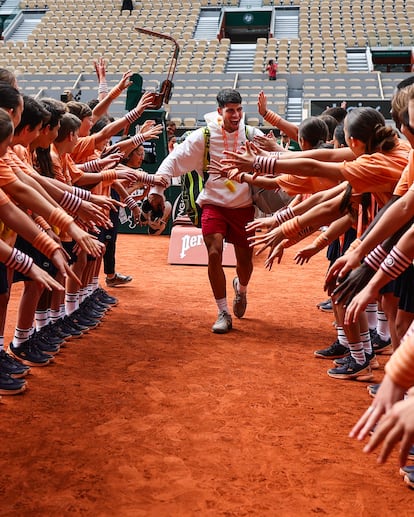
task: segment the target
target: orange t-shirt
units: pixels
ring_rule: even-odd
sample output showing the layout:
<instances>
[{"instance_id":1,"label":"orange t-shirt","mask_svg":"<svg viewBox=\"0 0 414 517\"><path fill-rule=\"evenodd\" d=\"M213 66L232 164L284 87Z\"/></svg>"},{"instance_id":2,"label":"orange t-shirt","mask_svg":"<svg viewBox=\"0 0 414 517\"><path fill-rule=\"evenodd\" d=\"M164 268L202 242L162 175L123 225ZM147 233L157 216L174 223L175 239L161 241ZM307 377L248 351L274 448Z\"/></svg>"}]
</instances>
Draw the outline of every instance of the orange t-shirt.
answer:
<instances>
[{"instance_id":1,"label":"orange t-shirt","mask_svg":"<svg viewBox=\"0 0 414 517\"><path fill-rule=\"evenodd\" d=\"M277 183L284 191L290 195L303 194L312 194L320 191L329 189L339 183L328 178L312 176L307 177L289 174L282 174L276 178Z\"/></svg>"},{"instance_id":2,"label":"orange t-shirt","mask_svg":"<svg viewBox=\"0 0 414 517\"><path fill-rule=\"evenodd\" d=\"M83 173L77 166L74 162L70 155L66 153L60 156L53 144L51 146L51 155L53 166L55 179L56 179L68 185L76 185L77 181L82 177Z\"/></svg>"},{"instance_id":3,"label":"orange t-shirt","mask_svg":"<svg viewBox=\"0 0 414 517\"><path fill-rule=\"evenodd\" d=\"M19 168L23 172L29 176L36 172L33 168L31 159L27 160L25 158L25 153L20 150L17 150L15 145L15 147L11 148L8 154L9 163L12 168L15 167ZM25 149L21 145L20 148Z\"/></svg>"},{"instance_id":4,"label":"orange t-shirt","mask_svg":"<svg viewBox=\"0 0 414 517\"><path fill-rule=\"evenodd\" d=\"M0 158L0 188L10 183L17 181L17 178L12 168L13 162L10 158L9 150L4 156Z\"/></svg>"},{"instance_id":5,"label":"orange t-shirt","mask_svg":"<svg viewBox=\"0 0 414 517\"><path fill-rule=\"evenodd\" d=\"M89 157L93 155L96 148L95 138L94 134L89 136L83 137L78 138L77 142L71 154L71 156L75 163L83 163L89 160Z\"/></svg>"},{"instance_id":6,"label":"orange t-shirt","mask_svg":"<svg viewBox=\"0 0 414 517\"><path fill-rule=\"evenodd\" d=\"M12 146L13 151L20 159L23 162L30 165L32 168L33 166L33 160L32 155L28 147L24 147L23 145L19 144Z\"/></svg>"},{"instance_id":7,"label":"orange t-shirt","mask_svg":"<svg viewBox=\"0 0 414 517\"><path fill-rule=\"evenodd\" d=\"M394 194L400 196L404 195L408 190L410 190L414 183L414 150L411 150L409 156L408 165L404 170L400 179L394 191Z\"/></svg>"},{"instance_id":8,"label":"orange t-shirt","mask_svg":"<svg viewBox=\"0 0 414 517\"><path fill-rule=\"evenodd\" d=\"M370 155L363 155L352 161L342 163L342 172L344 177L352 186L355 193L372 192L380 207L384 205L390 199L406 165L407 166L410 149L409 145L405 142L399 140L396 146L391 152L381 153L377 152Z\"/></svg>"}]
</instances>

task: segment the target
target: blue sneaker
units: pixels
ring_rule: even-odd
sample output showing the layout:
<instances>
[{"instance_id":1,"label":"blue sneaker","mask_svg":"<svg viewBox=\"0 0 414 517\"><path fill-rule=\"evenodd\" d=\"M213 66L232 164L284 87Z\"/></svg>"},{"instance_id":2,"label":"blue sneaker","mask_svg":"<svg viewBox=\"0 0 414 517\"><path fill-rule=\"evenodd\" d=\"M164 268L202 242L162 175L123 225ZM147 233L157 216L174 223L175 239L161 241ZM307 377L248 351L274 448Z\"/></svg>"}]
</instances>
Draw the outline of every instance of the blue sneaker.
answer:
<instances>
[{"instance_id":1,"label":"blue sneaker","mask_svg":"<svg viewBox=\"0 0 414 517\"><path fill-rule=\"evenodd\" d=\"M357 363L355 359L351 356L348 361L345 365L330 369L327 371L327 375L333 378L347 380L351 380L368 381L373 379L372 371L368 359L361 365Z\"/></svg>"}]
</instances>

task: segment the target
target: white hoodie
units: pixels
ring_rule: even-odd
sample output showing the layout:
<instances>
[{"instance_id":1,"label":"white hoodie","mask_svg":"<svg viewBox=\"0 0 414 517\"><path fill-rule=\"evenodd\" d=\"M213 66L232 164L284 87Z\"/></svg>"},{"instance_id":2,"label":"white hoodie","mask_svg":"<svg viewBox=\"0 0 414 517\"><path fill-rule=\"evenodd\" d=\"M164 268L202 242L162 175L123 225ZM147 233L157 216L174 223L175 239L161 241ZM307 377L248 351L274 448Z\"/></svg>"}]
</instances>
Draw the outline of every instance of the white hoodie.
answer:
<instances>
[{"instance_id":1,"label":"white hoodie","mask_svg":"<svg viewBox=\"0 0 414 517\"><path fill-rule=\"evenodd\" d=\"M181 176L192 170L196 170L203 177L203 167L205 144L204 128L199 128L193 132L165 158L158 169L157 174L167 177L171 182L171 178ZM249 185L233 182L235 191L231 191L225 184L225 178L221 178L217 175L210 175L196 202L201 206L208 204L233 208L238 208L252 205L252 199ZM204 115L210 132L210 143L209 147L210 159L218 162L224 157L223 152L226 148L227 139L227 150L234 151L246 142L246 127L241 120L238 131L231 133L225 132L227 138L223 140L222 125L222 118L217 111ZM263 134L258 128L248 126L249 138ZM162 193L162 187L153 187L150 192Z\"/></svg>"}]
</instances>

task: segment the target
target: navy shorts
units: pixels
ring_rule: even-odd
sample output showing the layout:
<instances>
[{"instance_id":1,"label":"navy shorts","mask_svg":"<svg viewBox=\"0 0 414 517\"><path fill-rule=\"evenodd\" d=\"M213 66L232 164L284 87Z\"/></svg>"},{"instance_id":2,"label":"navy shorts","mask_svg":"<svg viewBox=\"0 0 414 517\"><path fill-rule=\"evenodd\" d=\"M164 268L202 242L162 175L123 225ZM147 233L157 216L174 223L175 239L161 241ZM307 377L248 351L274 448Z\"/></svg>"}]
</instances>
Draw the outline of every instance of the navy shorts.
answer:
<instances>
[{"instance_id":1,"label":"navy shorts","mask_svg":"<svg viewBox=\"0 0 414 517\"><path fill-rule=\"evenodd\" d=\"M0 295L2 294L6 294L8 291L9 285L8 287L7 269L3 263L0 263Z\"/></svg>"},{"instance_id":2,"label":"navy shorts","mask_svg":"<svg viewBox=\"0 0 414 517\"><path fill-rule=\"evenodd\" d=\"M414 268L412 264L395 280L395 289L394 293L399 299L399 303L398 308L406 312L410 313L414 313Z\"/></svg>"},{"instance_id":3,"label":"navy shorts","mask_svg":"<svg viewBox=\"0 0 414 517\"><path fill-rule=\"evenodd\" d=\"M21 251L32 257L35 264L42 269L48 273L53 277L55 277L57 272L57 268L53 264L51 260L35 248L27 241L21 237L17 236L15 247ZM24 281L29 281L32 279L27 276L17 271L14 271L13 278L13 283Z\"/></svg>"},{"instance_id":4,"label":"navy shorts","mask_svg":"<svg viewBox=\"0 0 414 517\"><path fill-rule=\"evenodd\" d=\"M62 245L64 249L68 254L70 258L68 262L69 264L70 265L77 262L77 256L75 252L74 253L74 248L76 243L73 239L72 241L66 241L62 242Z\"/></svg>"}]
</instances>

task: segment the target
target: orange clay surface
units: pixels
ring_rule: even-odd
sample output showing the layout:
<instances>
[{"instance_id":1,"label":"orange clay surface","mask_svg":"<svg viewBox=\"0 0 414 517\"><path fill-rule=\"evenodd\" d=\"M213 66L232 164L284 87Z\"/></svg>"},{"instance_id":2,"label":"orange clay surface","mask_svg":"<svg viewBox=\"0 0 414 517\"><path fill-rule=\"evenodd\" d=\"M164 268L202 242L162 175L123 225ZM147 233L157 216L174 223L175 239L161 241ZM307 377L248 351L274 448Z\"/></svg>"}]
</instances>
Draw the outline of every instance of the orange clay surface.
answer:
<instances>
[{"instance_id":1,"label":"orange clay surface","mask_svg":"<svg viewBox=\"0 0 414 517\"><path fill-rule=\"evenodd\" d=\"M303 268L294 264L292 248L271 273L264 269L262 256L257 257L248 296L248 308L244 319L233 320L234 330L226 335L213 335L210 328L217 315L204 266L171 266L167 264L168 237L119 235L117 270L135 277L129 285L109 290L119 298L119 305L106 316L101 326L69 344L58 354L52 366L31 369L25 394L1 398L0 516L182 517L187 516L308 516L312 515L381 517L413 515L413 494L399 477L396 451L385 466L376 465L376 455L363 455L361 444L346 437L351 427L370 402L365 383L330 379L326 374L331 362L313 358L313 350L329 345L335 338L332 315L317 311L316 304L327 297L322 288L327 261L323 252ZM7 325L6 343L10 340L14 326L19 287L14 286ZM232 282L235 268L226 268L229 302L233 299ZM382 369L374 373L377 381L384 375ZM379 358L382 367L387 357Z\"/></svg>"}]
</instances>

